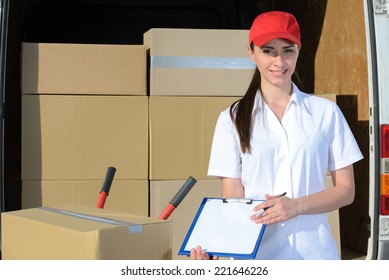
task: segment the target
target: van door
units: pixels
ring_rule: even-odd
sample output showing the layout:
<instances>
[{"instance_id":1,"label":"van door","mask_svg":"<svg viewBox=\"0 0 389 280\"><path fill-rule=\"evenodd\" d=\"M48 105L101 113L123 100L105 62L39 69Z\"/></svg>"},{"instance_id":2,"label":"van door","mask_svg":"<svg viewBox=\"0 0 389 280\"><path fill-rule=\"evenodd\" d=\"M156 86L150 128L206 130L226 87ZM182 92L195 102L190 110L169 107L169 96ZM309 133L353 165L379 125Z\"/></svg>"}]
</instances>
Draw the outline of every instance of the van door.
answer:
<instances>
[{"instance_id":1,"label":"van door","mask_svg":"<svg viewBox=\"0 0 389 280\"><path fill-rule=\"evenodd\" d=\"M371 233L368 243L367 259L389 259L389 81L388 77L389 65L389 54L388 50L389 44L389 1L385 0L367 0L365 3L365 15L368 61L368 68L370 116L369 121L370 137L370 153L369 157L370 163L369 198L369 212L371 221L370 228Z\"/></svg>"},{"instance_id":2,"label":"van door","mask_svg":"<svg viewBox=\"0 0 389 280\"><path fill-rule=\"evenodd\" d=\"M0 107L0 164L0 212L4 212L4 180L3 173L4 167L3 160L4 156L3 155L4 139L3 135L4 119L5 89L5 80L4 75L5 77L6 55L6 36L7 32L8 4L8 0L0 0L0 96L1 100ZM1 224L0 226L0 233L1 231Z\"/></svg>"},{"instance_id":3,"label":"van door","mask_svg":"<svg viewBox=\"0 0 389 280\"><path fill-rule=\"evenodd\" d=\"M0 101L0 162L0 213L4 212L4 175L4 160L3 162L4 155L3 151L4 143L4 137L3 133L4 129L4 115L5 93L5 77L6 55L6 40L8 16L8 0L0 0ZM0 218L0 260L1 258L1 216Z\"/></svg>"}]
</instances>

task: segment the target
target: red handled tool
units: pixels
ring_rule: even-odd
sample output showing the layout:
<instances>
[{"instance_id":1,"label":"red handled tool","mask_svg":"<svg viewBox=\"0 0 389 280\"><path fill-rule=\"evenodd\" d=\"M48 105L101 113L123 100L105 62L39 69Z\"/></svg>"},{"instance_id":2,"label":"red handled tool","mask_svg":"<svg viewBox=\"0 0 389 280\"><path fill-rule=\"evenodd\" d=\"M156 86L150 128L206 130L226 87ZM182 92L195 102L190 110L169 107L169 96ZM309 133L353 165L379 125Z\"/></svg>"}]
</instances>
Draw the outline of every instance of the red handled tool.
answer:
<instances>
[{"instance_id":1,"label":"red handled tool","mask_svg":"<svg viewBox=\"0 0 389 280\"><path fill-rule=\"evenodd\" d=\"M197 182L193 177L189 177L187 180L171 201L166 207L159 217L160 219L167 220L167 219L171 214L178 206L195 184Z\"/></svg>"},{"instance_id":2,"label":"red handled tool","mask_svg":"<svg viewBox=\"0 0 389 280\"><path fill-rule=\"evenodd\" d=\"M104 208L105 201L107 196L108 196L109 192L113 179L116 169L113 167L108 167L108 168L105 179L102 186L97 204L97 208Z\"/></svg>"}]
</instances>

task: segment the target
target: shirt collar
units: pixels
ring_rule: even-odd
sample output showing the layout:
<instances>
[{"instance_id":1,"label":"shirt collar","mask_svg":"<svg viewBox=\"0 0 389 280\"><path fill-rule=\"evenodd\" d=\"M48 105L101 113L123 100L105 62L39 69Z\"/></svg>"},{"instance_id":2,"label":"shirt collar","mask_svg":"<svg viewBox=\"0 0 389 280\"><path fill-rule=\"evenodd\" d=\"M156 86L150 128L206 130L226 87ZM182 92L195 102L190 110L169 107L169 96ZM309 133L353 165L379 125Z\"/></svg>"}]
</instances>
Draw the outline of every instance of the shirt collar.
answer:
<instances>
[{"instance_id":1,"label":"shirt collar","mask_svg":"<svg viewBox=\"0 0 389 280\"><path fill-rule=\"evenodd\" d=\"M300 107L304 108L304 106L302 106L304 96L297 86L292 82L292 92L289 103L293 103L299 106ZM259 89L258 88L253 109L253 113L254 113L258 110L260 110L266 108L265 105L262 95Z\"/></svg>"}]
</instances>

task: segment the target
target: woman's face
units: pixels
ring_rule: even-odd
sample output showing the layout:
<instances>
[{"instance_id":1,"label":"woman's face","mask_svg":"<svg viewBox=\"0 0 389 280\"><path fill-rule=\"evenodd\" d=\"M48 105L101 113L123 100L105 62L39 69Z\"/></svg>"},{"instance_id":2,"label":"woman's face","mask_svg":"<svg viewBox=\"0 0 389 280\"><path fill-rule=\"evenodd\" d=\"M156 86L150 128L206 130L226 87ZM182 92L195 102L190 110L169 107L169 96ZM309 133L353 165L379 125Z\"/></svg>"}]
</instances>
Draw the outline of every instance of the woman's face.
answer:
<instances>
[{"instance_id":1,"label":"woman's face","mask_svg":"<svg viewBox=\"0 0 389 280\"><path fill-rule=\"evenodd\" d=\"M254 50L249 49L249 54L251 58L256 64L261 76L261 83L269 83L278 87L286 86L290 87L291 78L296 66L299 51L299 47L295 44L287 40L281 39L274 39L261 46L254 46Z\"/></svg>"}]
</instances>

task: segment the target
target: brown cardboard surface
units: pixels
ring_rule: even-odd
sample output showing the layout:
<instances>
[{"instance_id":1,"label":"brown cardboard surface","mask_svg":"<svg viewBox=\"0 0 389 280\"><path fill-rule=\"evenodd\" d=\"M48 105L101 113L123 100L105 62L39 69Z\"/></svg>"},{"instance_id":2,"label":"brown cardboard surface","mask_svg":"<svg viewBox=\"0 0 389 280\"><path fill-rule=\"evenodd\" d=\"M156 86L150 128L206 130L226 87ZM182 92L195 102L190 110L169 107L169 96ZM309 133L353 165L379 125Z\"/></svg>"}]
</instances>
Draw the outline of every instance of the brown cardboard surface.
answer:
<instances>
[{"instance_id":1,"label":"brown cardboard surface","mask_svg":"<svg viewBox=\"0 0 389 280\"><path fill-rule=\"evenodd\" d=\"M248 56L248 30L171 29L154 28L144 33L144 43L149 52L151 64L149 68L150 74L150 95L193 96L243 96L251 80L256 65L251 62ZM156 62L160 59L164 59L168 63L161 65Z\"/></svg>"},{"instance_id":2,"label":"brown cardboard surface","mask_svg":"<svg viewBox=\"0 0 389 280\"><path fill-rule=\"evenodd\" d=\"M366 41L366 37L364 9L364 2L357 0L343 1L329 0L324 4L325 14L322 28L318 31L320 35L320 40L314 55L314 92L336 92L340 95L356 95L358 101L357 106L358 111L356 116L359 121L369 121L369 96L368 73Z\"/></svg>"},{"instance_id":3,"label":"brown cardboard surface","mask_svg":"<svg viewBox=\"0 0 389 280\"><path fill-rule=\"evenodd\" d=\"M108 166L116 167L115 179L131 180L136 179L143 180L148 178L148 96L107 96L43 95L22 95L22 180L99 180L105 177Z\"/></svg>"},{"instance_id":4,"label":"brown cardboard surface","mask_svg":"<svg viewBox=\"0 0 389 280\"><path fill-rule=\"evenodd\" d=\"M172 222L126 213L77 205L60 205L47 208L36 208L2 213L2 256L4 260L30 259L43 260L55 259L60 260L78 260L87 259L92 260L103 259L107 260L156 259L171 259L171 252Z\"/></svg>"},{"instance_id":5,"label":"brown cardboard surface","mask_svg":"<svg viewBox=\"0 0 389 280\"><path fill-rule=\"evenodd\" d=\"M220 112L228 108L239 97L191 97L153 96L149 96L150 140L150 155L149 180L172 180L187 179L190 175L199 180L212 178L207 176L209 157L215 125Z\"/></svg>"},{"instance_id":6,"label":"brown cardboard surface","mask_svg":"<svg viewBox=\"0 0 389 280\"><path fill-rule=\"evenodd\" d=\"M119 45L97 44L67 44L45 43L28 43L24 42L22 46L22 94L70 94L113 95L146 95L146 48L142 45Z\"/></svg>"},{"instance_id":7,"label":"brown cardboard surface","mask_svg":"<svg viewBox=\"0 0 389 280\"><path fill-rule=\"evenodd\" d=\"M22 181L22 209L33 208L51 205L74 204L92 207L96 207L97 203L104 180L91 180L87 181ZM112 210L146 216L148 216L149 206L148 198L149 196L149 180L116 180L114 179L104 205L104 209Z\"/></svg>"},{"instance_id":8,"label":"brown cardboard surface","mask_svg":"<svg viewBox=\"0 0 389 280\"><path fill-rule=\"evenodd\" d=\"M197 182L191 190L179 205L173 212L168 219L173 222L172 259L178 260L183 259L188 259L188 257L178 255L178 252L202 201L204 197L221 197L221 184L220 180L198 180ZM158 218L159 216L174 196L180 189L185 182L185 180L176 180L170 181L150 181L150 216L153 217Z\"/></svg>"}]
</instances>

